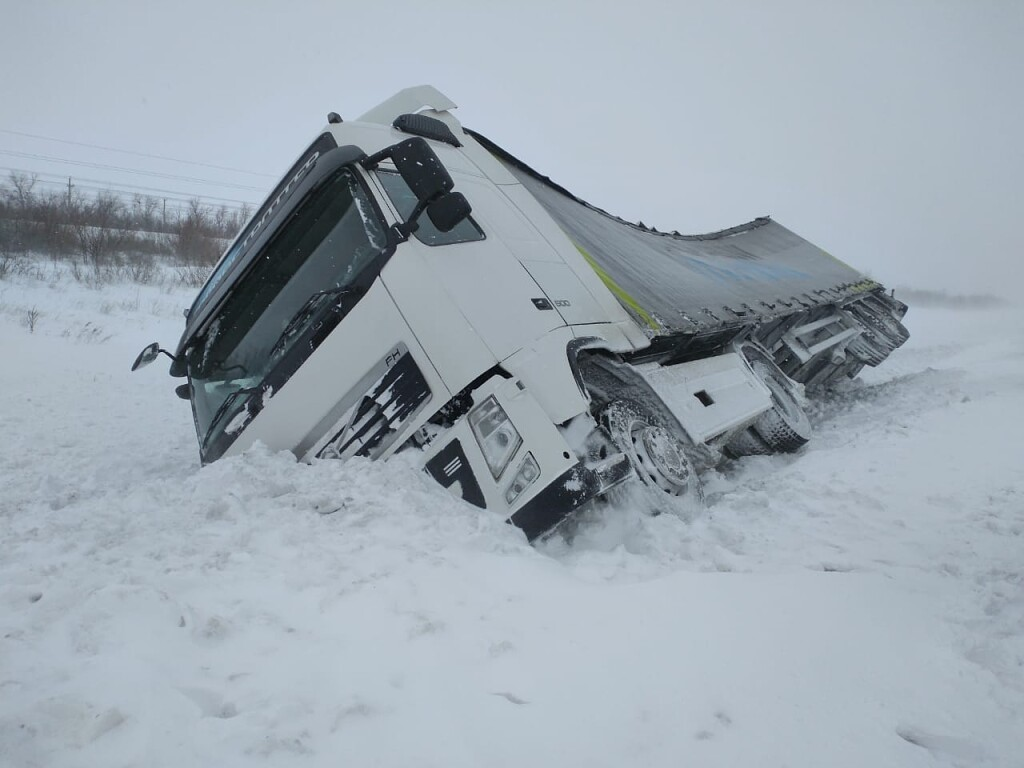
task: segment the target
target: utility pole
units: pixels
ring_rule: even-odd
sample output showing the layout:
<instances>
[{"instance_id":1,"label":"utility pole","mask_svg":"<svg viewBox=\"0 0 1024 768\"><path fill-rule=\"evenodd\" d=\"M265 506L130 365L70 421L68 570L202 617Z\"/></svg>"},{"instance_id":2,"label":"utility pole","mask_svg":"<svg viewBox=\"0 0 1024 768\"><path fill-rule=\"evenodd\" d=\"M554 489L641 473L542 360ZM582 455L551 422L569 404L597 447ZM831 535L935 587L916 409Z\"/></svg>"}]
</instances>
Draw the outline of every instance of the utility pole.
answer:
<instances>
[{"instance_id":1,"label":"utility pole","mask_svg":"<svg viewBox=\"0 0 1024 768\"><path fill-rule=\"evenodd\" d=\"M72 199L72 179L69 175L68 179L67 206L68 211L72 210L71 209Z\"/></svg>"}]
</instances>

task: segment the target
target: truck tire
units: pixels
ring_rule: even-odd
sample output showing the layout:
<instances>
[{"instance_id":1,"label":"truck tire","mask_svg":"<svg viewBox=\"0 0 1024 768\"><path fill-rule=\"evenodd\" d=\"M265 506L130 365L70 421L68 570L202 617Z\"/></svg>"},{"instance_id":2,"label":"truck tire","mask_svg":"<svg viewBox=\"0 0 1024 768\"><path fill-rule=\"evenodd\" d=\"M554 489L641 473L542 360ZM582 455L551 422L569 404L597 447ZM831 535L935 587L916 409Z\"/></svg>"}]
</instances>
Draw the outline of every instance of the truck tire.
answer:
<instances>
[{"instance_id":1,"label":"truck tire","mask_svg":"<svg viewBox=\"0 0 1024 768\"><path fill-rule=\"evenodd\" d=\"M755 373L768 388L771 393L772 407L758 418L752 428L773 452L794 452L808 442L812 431L809 420L796 396L792 382L773 365L760 361L753 361L751 366Z\"/></svg>"},{"instance_id":2,"label":"truck tire","mask_svg":"<svg viewBox=\"0 0 1024 768\"><path fill-rule=\"evenodd\" d=\"M732 436L726 447L729 454L737 458L746 456L763 455L774 453L767 443L754 431L753 427L748 427Z\"/></svg>"},{"instance_id":3,"label":"truck tire","mask_svg":"<svg viewBox=\"0 0 1024 768\"><path fill-rule=\"evenodd\" d=\"M798 398L795 383L780 370L766 351L756 344L743 344L739 350L747 360L753 372L768 389L771 396L772 407L759 416L753 424L732 438L727 445L728 451L735 456L756 455L784 452L794 452L809 441L812 430L809 420Z\"/></svg>"},{"instance_id":4,"label":"truck tire","mask_svg":"<svg viewBox=\"0 0 1024 768\"><path fill-rule=\"evenodd\" d=\"M866 300L855 304L851 306L855 314L863 325L867 327L877 340L890 347L889 352L905 343L909 338L909 332L902 323L877 297L873 302Z\"/></svg>"},{"instance_id":5,"label":"truck tire","mask_svg":"<svg viewBox=\"0 0 1024 768\"><path fill-rule=\"evenodd\" d=\"M861 336L850 342L846 348L846 352L854 356L864 364L875 367L885 360L892 350L891 345L882 343L865 329Z\"/></svg>"},{"instance_id":6,"label":"truck tire","mask_svg":"<svg viewBox=\"0 0 1024 768\"><path fill-rule=\"evenodd\" d=\"M636 401L622 398L612 401L600 413L601 422L614 444L627 455L639 479L647 485L658 488L670 495L679 497L689 505L703 505L704 496L702 483L684 445L676 438Z\"/></svg>"},{"instance_id":7,"label":"truck tire","mask_svg":"<svg viewBox=\"0 0 1024 768\"><path fill-rule=\"evenodd\" d=\"M874 310L874 315L883 331L894 344L897 347L901 346L910 338L910 333L900 320L895 317L892 313L885 309L881 309Z\"/></svg>"}]
</instances>

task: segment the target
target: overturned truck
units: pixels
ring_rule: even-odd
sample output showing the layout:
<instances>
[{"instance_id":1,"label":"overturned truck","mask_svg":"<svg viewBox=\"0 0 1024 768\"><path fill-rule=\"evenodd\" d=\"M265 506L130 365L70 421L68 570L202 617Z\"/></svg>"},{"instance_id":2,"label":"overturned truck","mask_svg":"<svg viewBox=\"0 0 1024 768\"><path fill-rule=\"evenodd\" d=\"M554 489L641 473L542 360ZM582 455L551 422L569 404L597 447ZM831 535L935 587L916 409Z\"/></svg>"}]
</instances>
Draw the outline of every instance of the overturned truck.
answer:
<instances>
[{"instance_id":1,"label":"overturned truck","mask_svg":"<svg viewBox=\"0 0 1024 768\"><path fill-rule=\"evenodd\" d=\"M572 511L631 479L697 503L702 498L700 473L727 457L797 450L811 437L802 398L881 362L909 337L900 320L908 309L875 282L768 218L698 237L662 232L618 219L574 196L489 140L461 126L452 114L453 102L430 86L405 89L354 122L330 114L328 125L291 168L220 260L187 313L185 330L173 353L151 344L139 355L135 369L163 352L172 358L170 375L188 379L176 391L191 402L203 463L242 452L257 441L307 460L360 456L385 460L399 450L416 450L430 476L463 500L508 519L532 539L553 529Z\"/></svg>"}]
</instances>

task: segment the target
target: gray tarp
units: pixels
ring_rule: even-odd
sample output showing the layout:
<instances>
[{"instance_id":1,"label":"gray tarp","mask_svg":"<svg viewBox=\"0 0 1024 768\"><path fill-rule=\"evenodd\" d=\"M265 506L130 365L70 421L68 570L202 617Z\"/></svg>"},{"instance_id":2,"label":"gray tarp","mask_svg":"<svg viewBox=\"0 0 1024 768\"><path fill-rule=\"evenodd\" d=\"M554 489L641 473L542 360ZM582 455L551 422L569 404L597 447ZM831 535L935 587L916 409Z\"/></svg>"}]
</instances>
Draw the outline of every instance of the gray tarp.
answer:
<instances>
[{"instance_id":1,"label":"gray tarp","mask_svg":"<svg viewBox=\"0 0 1024 768\"><path fill-rule=\"evenodd\" d=\"M771 219L763 218L714 234L691 236L658 232L622 220L584 202L478 134L472 134L497 157L534 196L603 275L622 304L646 323L648 316L656 322L658 334L695 333L755 317L772 317L808 306L835 301L877 286L873 281Z\"/></svg>"}]
</instances>

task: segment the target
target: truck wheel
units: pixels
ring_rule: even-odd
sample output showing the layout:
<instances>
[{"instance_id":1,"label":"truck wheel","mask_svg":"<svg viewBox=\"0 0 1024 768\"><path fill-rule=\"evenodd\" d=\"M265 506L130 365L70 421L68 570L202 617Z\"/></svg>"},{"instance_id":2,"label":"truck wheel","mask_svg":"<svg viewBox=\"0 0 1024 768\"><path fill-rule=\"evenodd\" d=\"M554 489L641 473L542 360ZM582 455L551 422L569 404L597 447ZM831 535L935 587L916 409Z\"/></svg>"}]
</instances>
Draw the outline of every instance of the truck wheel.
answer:
<instances>
[{"instance_id":1,"label":"truck wheel","mask_svg":"<svg viewBox=\"0 0 1024 768\"><path fill-rule=\"evenodd\" d=\"M702 505L704 498L702 483L682 443L666 428L656 423L655 419L638 403L624 398L610 403L601 413L601 421L614 444L628 456L638 477L647 485L659 488L666 493L681 498L690 503Z\"/></svg>"},{"instance_id":2,"label":"truck wheel","mask_svg":"<svg viewBox=\"0 0 1024 768\"><path fill-rule=\"evenodd\" d=\"M797 399L791 381L776 368L761 361L753 361L751 366L755 373L768 388L771 394L772 407L758 418L752 428L773 452L793 452L808 442L812 431L808 417Z\"/></svg>"},{"instance_id":3,"label":"truck wheel","mask_svg":"<svg viewBox=\"0 0 1024 768\"><path fill-rule=\"evenodd\" d=\"M852 305L851 308L859 321L868 329L870 334L874 336L877 342L881 342L880 346L888 346L890 352L905 343L909 338L909 332L903 324L883 305L865 300Z\"/></svg>"},{"instance_id":4,"label":"truck wheel","mask_svg":"<svg viewBox=\"0 0 1024 768\"><path fill-rule=\"evenodd\" d=\"M886 309L872 307L869 311L873 316L885 335L889 338L896 347L902 346L908 340L910 336L909 332L899 319L895 317Z\"/></svg>"},{"instance_id":5,"label":"truck wheel","mask_svg":"<svg viewBox=\"0 0 1024 768\"><path fill-rule=\"evenodd\" d=\"M740 349L754 373L770 392L772 407L758 417L752 425L732 438L726 447L733 456L757 455L784 452L794 452L809 441L812 430L809 420L797 397L794 382L781 371L768 354L757 345L744 344Z\"/></svg>"},{"instance_id":6,"label":"truck wheel","mask_svg":"<svg viewBox=\"0 0 1024 768\"><path fill-rule=\"evenodd\" d=\"M880 342L877 337L865 328L863 334L849 343L846 348L847 353L851 354L865 364L874 367L884 361L892 350L891 345Z\"/></svg>"},{"instance_id":7,"label":"truck wheel","mask_svg":"<svg viewBox=\"0 0 1024 768\"><path fill-rule=\"evenodd\" d=\"M732 437L726 447L729 454L734 457L761 455L768 455L774 453L767 443L754 431L753 427L748 427Z\"/></svg>"}]
</instances>

